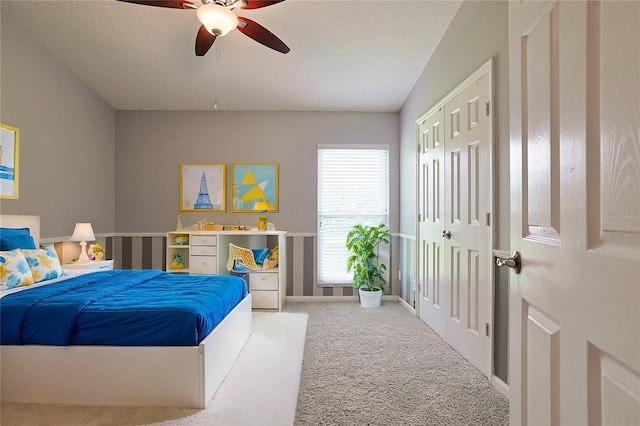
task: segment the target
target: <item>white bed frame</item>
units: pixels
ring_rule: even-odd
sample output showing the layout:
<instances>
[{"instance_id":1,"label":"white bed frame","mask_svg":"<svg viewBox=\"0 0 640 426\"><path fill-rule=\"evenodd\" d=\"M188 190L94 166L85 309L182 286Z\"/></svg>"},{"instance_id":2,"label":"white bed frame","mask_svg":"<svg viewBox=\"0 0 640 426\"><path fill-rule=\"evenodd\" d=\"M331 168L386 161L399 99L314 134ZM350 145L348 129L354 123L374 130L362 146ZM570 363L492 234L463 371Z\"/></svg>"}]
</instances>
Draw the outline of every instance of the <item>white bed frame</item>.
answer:
<instances>
[{"instance_id":1,"label":"white bed frame","mask_svg":"<svg viewBox=\"0 0 640 426\"><path fill-rule=\"evenodd\" d=\"M146 347L88 346L0 345L0 376L1 386L0 399L4 401L93 405L160 406L204 408L209 404L249 337L252 329L250 294L197 346ZM0 215L0 227L29 227L34 240L39 244L40 224L39 216Z\"/></svg>"}]
</instances>

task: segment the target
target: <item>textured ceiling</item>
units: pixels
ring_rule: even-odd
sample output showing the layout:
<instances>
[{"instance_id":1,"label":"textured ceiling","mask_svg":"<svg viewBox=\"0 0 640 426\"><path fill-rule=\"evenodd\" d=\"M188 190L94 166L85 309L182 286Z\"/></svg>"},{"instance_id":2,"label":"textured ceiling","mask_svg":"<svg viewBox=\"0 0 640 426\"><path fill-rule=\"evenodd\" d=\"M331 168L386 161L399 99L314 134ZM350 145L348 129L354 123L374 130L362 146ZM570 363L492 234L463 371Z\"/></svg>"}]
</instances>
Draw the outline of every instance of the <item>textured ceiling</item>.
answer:
<instances>
[{"instance_id":1,"label":"textured ceiling","mask_svg":"<svg viewBox=\"0 0 640 426\"><path fill-rule=\"evenodd\" d=\"M196 57L194 51L195 38L199 25L195 11L144 6L112 0L1 0L2 13L22 27L116 110L213 110L215 102L222 111L398 111L417 80L462 1L346 0L288 0L272 6L253 10L235 9L236 14L254 20L274 33L292 49L290 53L282 54L265 47L236 30L219 39L204 57Z\"/></svg>"}]
</instances>

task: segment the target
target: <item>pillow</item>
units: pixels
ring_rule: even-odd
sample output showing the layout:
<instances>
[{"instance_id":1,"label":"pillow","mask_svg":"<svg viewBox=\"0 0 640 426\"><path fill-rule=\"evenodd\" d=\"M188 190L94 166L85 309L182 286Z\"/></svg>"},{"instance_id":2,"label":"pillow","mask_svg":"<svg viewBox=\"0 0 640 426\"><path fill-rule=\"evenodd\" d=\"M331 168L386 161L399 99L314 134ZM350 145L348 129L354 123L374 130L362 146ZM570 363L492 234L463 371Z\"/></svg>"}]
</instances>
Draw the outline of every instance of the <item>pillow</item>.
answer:
<instances>
[{"instance_id":1,"label":"pillow","mask_svg":"<svg viewBox=\"0 0 640 426\"><path fill-rule=\"evenodd\" d=\"M0 237L0 250L5 251L17 249L35 249L37 248L35 244L34 239L29 235L4 236L4 235Z\"/></svg>"},{"instance_id":2,"label":"pillow","mask_svg":"<svg viewBox=\"0 0 640 426\"><path fill-rule=\"evenodd\" d=\"M10 228L0 227L0 236L5 237L17 236L26 235L30 235L30 229L25 227L26 228Z\"/></svg>"},{"instance_id":3,"label":"pillow","mask_svg":"<svg viewBox=\"0 0 640 426\"><path fill-rule=\"evenodd\" d=\"M270 252L270 249L266 248L262 249L251 249L253 253L255 261L258 265L262 265L265 259L269 256Z\"/></svg>"},{"instance_id":4,"label":"pillow","mask_svg":"<svg viewBox=\"0 0 640 426\"><path fill-rule=\"evenodd\" d=\"M0 282L8 288L12 288L20 286L25 286L33 284L34 280L31 271L23 253L19 250L12 250L8 251L0 251Z\"/></svg>"},{"instance_id":5,"label":"pillow","mask_svg":"<svg viewBox=\"0 0 640 426\"><path fill-rule=\"evenodd\" d=\"M57 278L63 275L63 270L53 245L41 249L29 250L20 250L24 255L30 269L34 282L40 282L46 280Z\"/></svg>"}]
</instances>

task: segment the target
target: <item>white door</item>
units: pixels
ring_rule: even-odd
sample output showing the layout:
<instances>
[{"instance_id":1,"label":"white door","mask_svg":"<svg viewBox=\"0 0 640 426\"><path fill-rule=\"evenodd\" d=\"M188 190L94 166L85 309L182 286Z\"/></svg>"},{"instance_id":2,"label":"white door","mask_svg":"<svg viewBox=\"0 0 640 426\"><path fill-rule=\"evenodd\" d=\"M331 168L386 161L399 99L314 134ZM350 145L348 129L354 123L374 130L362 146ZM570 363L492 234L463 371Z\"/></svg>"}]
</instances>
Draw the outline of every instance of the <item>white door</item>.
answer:
<instances>
[{"instance_id":1,"label":"white door","mask_svg":"<svg viewBox=\"0 0 640 426\"><path fill-rule=\"evenodd\" d=\"M444 113L444 107L439 107L418 122L418 147L419 151L418 164L419 169L418 174L418 202L419 208L418 221L419 231L418 250L419 304L418 309L419 317L429 325L438 335L443 336L444 330L443 326L445 314L442 302L444 259L444 240L442 234L445 226L444 217Z\"/></svg>"},{"instance_id":2,"label":"white door","mask_svg":"<svg viewBox=\"0 0 640 426\"><path fill-rule=\"evenodd\" d=\"M419 154L418 186L419 226L418 247L419 317L489 378L492 373L491 314L493 287L492 272L492 230L489 216L492 210L491 175L492 116L491 112L492 64L490 60L417 121Z\"/></svg>"},{"instance_id":3,"label":"white door","mask_svg":"<svg viewBox=\"0 0 640 426\"><path fill-rule=\"evenodd\" d=\"M640 49L640 2L563 1L559 2L509 2L511 146L511 247L522 255L521 273L510 272L509 371L511 423L527 425L640 425Z\"/></svg>"},{"instance_id":4,"label":"white door","mask_svg":"<svg viewBox=\"0 0 640 426\"><path fill-rule=\"evenodd\" d=\"M444 334L448 343L488 377L492 374L492 348L489 330L491 322L493 260L490 219L491 205L491 117L487 107L491 94L491 73L484 73L477 77L450 101L445 104L445 219L445 242L444 259L447 288L447 306L444 324Z\"/></svg>"}]
</instances>

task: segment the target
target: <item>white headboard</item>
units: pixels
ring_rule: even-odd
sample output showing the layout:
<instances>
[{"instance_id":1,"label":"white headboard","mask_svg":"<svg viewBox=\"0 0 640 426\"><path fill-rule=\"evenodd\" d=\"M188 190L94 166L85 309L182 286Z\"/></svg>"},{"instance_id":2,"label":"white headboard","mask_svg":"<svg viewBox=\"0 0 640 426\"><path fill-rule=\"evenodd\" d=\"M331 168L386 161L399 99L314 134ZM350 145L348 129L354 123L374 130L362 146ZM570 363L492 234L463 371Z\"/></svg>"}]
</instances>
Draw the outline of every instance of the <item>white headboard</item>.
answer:
<instances>
[{"instance_id":1,"label":"white headboard","mask_svg":"<svg viewBox=\"0 0 640 426\"><path fill-rule=\"evenodd\" d=\"M15 228L22 228L26 227L30 229L30 233L34 240L36 247L39 247L40 241L40 216L34 215L0 215L0 227Z\"/></svg>"}]
</instances>

